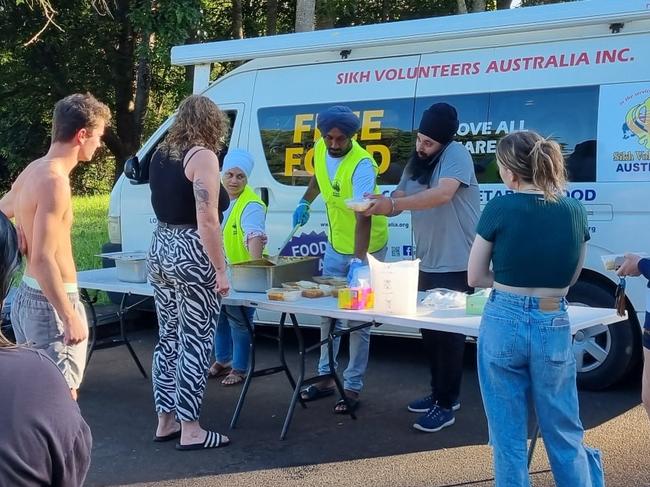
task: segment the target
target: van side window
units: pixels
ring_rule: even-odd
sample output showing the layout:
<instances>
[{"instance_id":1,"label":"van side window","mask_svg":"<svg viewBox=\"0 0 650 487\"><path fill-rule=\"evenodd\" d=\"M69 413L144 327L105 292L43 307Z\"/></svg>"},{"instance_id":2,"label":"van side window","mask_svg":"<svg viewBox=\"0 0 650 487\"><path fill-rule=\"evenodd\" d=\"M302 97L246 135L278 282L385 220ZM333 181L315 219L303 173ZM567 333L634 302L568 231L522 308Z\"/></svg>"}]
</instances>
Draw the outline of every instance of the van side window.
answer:
<instances>
[{"instance_id":1,"label":"van side window","mask_svg":"<svg viewBox=\"0 0 650 487\"><path fill-rule=\"evenodd\" d=\"M419 98L416 103L416 121L423 111L433 103L445 101L455 106L458 110L460 125L456 139L465 145L473 157L477 178L480 183L500 183L495 154L497 141L507 133L517 130L533 130L558 142L564 154L570 182L596 182L596 146L599 88L595 86L509 92L486 94Z\"/></svg>"},{"instance_id":2,"label":"van side window","mask_svg":"<svg viewBox=\"0 0 650 487\"><path fill-rule=\"evenodd\" d=\"M492 119L509 121L514 120L515 124L522 123L525 129L533 130L559 143L564 154L570 182L596 182L596 149L599 90L597 86L580 87L551 89L492 94L490 98L490 114Z\"/></svg>"},{"instance_id":3,"label":"van side window","mask_svg":"<svg viewBox=\"0 0 650 487\"><path fill-rule=\"evenodd\" d=\"M223 160L228 151L228 150L232 136L232 131L236 120L237 114L237 110L227 110L223 112L225 113L229 120L229 130L227 135L223 143L222 148L217 155L219 160L220 166L221 169L223 162Z\"/></svg>"},{"instance_id":4,"label":"van side window","mask_svg":"<svg viewBox=\"0 0 650 487\"><path fill-rule=\"evenodd\" d=\"M153 155L166 136L168 131L165 131L153 147L147 153L142 159L138 161L139 165L139 171L143 176L138 180L138 184L148 183L148 169L150 161ZM227 110L225 113L229 120L230 129L224 141L223 146L217 155L221 165L223 161L223 158L227 152L236 118L237 114L237 110Z\"/></svg>"},{"instance_id":5,"label":"van side window","mask_svg":"<svg viewBox=\"0 0 650 487\"><path fill-rule=\"evenodd\" d=\"M313 173L313 144L322 136L316 129L316 120L317 114L335 104L348 106L360 117L362 125L357 137L359 144L372 154L379 167L378 185L393 185L398 183L404 166L414 147L413 118L413 99L394 99L357 102L338 102L330 104L306 105L262 108L258 112L258 122L263 147L270 173L274 179L280 183L293 186L306 186Z\"/></svg>"}]
</instances>

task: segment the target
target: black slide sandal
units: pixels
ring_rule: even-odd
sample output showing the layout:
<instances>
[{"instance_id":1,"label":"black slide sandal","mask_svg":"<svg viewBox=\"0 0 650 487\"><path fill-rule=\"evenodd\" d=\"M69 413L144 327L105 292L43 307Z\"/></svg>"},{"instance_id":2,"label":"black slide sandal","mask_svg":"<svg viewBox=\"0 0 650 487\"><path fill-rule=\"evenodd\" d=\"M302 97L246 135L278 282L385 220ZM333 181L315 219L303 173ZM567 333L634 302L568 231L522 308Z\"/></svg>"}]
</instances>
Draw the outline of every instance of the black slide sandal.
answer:
<instances>
[{"instance_id":1,"label":"black slide sandal","mask_svg":"<svg viewBox=\"0 0 650 487\"><path fill-rule=\"evenodd\" d=\"M184 451L196 450L209 449L215 448L224 447L230 444L230 440L226 441L222 441L223 436L219 433L208 431L204 442L187 445L182 445L178 442L175 447L177 450Z\"/></svg>"},{"instance_id":2,"label":"black slide sandal","mask_svg":"<svg viewBox=\"0 0 650 487\"><path fill-rule=\"evenodd\" d=\"M323 388L324 389L319 388L314 385L310 385L300 393L302 400L306 402L314 401L334 394L336 389L335 387Z\"/></svg>"},{"instance_id":3,"label":"black slide sandal","mask_svg":"<svg viewBox=\"0 0 650 487\"><path fill-rule=\"evenodd\" d=\"M337 402L333 410L334 414L350 414L355 412L358 408L360 404L360 400L348 397L346 403L346 399L342 398Z\"/></svg>"},{"instance_id":4,"label":"black slide sandal","mask_svg":"<svg viewBox=\"0 0 650 487\"><path fill-rule=\"evenodd\" d=\"M179 428L179 430L169 434L160 436L155 435L153 439L154 442L166 442L175 439L179 438L181 435L181 431Z\"/></svg>"}]
</instances>

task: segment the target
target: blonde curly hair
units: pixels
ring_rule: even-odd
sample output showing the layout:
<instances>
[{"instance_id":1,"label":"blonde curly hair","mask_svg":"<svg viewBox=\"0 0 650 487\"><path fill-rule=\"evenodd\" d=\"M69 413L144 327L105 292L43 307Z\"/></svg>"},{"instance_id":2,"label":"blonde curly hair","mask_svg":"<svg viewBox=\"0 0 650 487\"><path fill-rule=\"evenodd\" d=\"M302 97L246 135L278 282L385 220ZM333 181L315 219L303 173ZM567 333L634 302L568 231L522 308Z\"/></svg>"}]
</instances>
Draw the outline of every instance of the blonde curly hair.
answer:
<instances>
[{"instance_id":1,"label":"blonde curly hair","mask_svg":"<svg viewBox=\"0 0 650 487\"><path fill-rule=\"evenodd\" d=\"M167 151L173 158L180 158L183 152L195 146L201 146L209 149L216 153L219 152L230 130L228 118L213 101L203 95L190 95L180 103L175 119L166 136L160 148Z\"/></svg>"}]
</instances>

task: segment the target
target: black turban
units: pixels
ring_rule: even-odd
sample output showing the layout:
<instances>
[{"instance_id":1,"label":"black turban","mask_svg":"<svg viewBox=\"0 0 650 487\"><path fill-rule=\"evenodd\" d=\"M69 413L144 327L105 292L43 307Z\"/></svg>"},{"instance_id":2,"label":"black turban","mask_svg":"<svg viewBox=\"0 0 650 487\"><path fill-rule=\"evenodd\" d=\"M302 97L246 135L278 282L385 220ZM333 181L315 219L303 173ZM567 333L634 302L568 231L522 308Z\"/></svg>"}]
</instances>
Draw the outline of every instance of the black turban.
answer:
<instances>
[{"instance_id":1,"label":"black turban","mask_svg":"<svg viewBox=\"0 0 650 487\"><path fill-rule=\"evenodd\" d=\"M317 126L321 133L324 135L334 128L338 128L342 132L349 138L353 136L359 129L361 125L359 118L346 106L333 106L328 109L318 114L317 122Z\"/></svg>"},{"instance_id":2,"label":"black turban","mask_svg":"<svg viewBox=\"0 0 650 487\"><path fill-rule=\"evenodd\" d=\"M423 112L419 127L418 132L444 145L452 141L459 126L458 116L455 108L447 103L436 103Z\"/></svg>"}]
</instances>

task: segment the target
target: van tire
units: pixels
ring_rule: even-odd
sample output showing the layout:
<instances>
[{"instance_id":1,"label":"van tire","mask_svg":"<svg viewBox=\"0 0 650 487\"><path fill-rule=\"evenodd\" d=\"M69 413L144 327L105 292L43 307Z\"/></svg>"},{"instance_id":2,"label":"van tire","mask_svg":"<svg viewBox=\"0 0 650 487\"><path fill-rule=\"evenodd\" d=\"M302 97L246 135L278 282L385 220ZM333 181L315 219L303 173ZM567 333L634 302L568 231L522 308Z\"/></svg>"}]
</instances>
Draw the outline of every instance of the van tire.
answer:
<instances>
[{"instance_id":1,"label":"van tire","mask_svg":"<svg viewBox=\"0 0 650 487\"><path fill-rule=\"evenodd\" d=\"M627 320L607 327L607 330L596 335L589 334L589 330L576 334L574 342L574 352L578 364L582 363L582 367L578 365L577 376L577 382L580 389L593 390L600 390L610 387L622 379L631 368L637 355L638 341L633 327L637 326L635 320ZM580 279L569 291L567 298L571 304L610 308L614 308L614 301L613 290L606 289L600 283ZM602 349L608 350L606 356L603 360L598 360L588 352L588 346L598 345Z\"/></svg>"}]
</instances>

